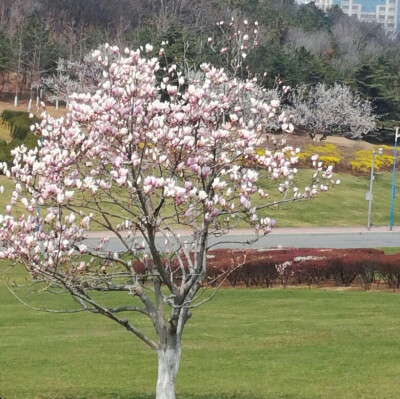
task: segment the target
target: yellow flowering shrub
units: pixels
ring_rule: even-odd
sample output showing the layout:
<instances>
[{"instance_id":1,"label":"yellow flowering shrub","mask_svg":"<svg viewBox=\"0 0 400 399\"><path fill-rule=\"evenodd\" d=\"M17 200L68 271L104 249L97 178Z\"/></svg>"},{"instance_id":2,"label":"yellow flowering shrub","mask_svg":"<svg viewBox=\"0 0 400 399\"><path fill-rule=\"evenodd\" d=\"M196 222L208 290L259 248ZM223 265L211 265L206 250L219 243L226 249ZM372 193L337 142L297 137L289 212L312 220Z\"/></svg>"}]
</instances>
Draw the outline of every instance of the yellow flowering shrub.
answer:
<instances>
[{"instance_id":1,"label":"yellow flowering shrub","mask_svg":"<svg viewBox=\"0 0 400 399\"><path fill-rule=\"evenodd\" d=\"M327 143L323 145L308 145L298 154L300 163L304 164L309 162L312 155L317 154L320 156L320 160L327 166L331 165L336 167L341 161L341 156L339 151L335 145L330 143Z\"/></svg>"},{"instance_id":2,"label":"yellow flowering shrub","mask_svg":"<svg viewBox=\"0 0 400 399\"><path fill-rule=\"evenodd\" d=\"M370 171L372 162L372 150L360 150L355 153L355 159L349 162L349 164L353 173L366 173ZM374 169L379 171L380 170L390 169L393 164L393 156L385 154L380 155L376 154L374 161Z\"/></svg>"},{"instance_id":3,"label":"yellow flowering shrub","mask_svg":"<svg viewBox=\"0 0 400 399\"><path fill-rule=\"evenodd\" d=\"M322 161L325 166L336 166L341 162L340 158L332 156L327 156L323 155L318 158Z\"/></svg>"},{"instance_id":4,"label":"yellow flowering shrub","mask_svg":"<svg viewBox=\"0 0 400 399\"><path fill-rule=\"evenodd\" d=\"M255 152L258 156L264 156L265 154L265 149L263 148L257 148L256 147Z\"/></svg>"}]
</instances>

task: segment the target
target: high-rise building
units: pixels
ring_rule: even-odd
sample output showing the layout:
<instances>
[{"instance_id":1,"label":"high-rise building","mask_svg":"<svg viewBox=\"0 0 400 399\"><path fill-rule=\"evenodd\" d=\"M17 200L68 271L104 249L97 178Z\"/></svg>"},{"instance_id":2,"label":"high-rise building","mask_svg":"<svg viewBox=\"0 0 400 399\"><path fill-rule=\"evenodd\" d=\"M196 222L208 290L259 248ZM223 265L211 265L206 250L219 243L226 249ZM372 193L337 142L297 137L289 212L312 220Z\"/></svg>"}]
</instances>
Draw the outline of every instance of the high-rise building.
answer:
<instances>
[{"instance_id":1,"label":"high-rise building","mask_svg":"<svg viewBox=\"0 0 400 399\"><path fill-rule=\"evenodd\" d=\"M342 9L344 13L350 16L357 17L360 21L367 22L375 22L384 26L388 32L395 33L399 31L400 25L400 0L311 0L321 9L326 10L334 5L338 5Z\"/></svg>"}]
</instances>

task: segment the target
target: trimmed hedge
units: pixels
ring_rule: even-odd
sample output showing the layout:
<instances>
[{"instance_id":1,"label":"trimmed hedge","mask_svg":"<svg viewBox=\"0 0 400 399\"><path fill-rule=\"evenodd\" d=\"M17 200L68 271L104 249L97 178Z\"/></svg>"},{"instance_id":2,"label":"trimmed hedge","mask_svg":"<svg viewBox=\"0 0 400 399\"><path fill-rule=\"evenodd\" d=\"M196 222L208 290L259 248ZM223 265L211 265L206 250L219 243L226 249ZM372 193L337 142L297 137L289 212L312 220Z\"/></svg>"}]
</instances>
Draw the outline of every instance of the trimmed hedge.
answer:
<instances>
[{"instance_id":1,"label":"trimmed hedge","mask_svg":"<svg viewBox=\"0 0 400 399\"><path fill-rule=\"evenodd\" d=\"M214 286L222 283L234 287L240 286L249 287L272 287L278 284L283 286L292 285L320 286L325 285L346 286L360 286L366 290L370 289L372 284L378 285L384 283L389 289L400 289L400 254L392 255L385 255L383 251L372 249L315 249L251 250L239 250L220 249L209 251L207 262L207 276L208 284ZM165 260L165 267L172 271L177 281L183 277L176 259L172 258ZM134 268L145 278L146 270L146 265L137 261ZM183 261L186 270L189 262Z\"/></svg>"}]
</instances>

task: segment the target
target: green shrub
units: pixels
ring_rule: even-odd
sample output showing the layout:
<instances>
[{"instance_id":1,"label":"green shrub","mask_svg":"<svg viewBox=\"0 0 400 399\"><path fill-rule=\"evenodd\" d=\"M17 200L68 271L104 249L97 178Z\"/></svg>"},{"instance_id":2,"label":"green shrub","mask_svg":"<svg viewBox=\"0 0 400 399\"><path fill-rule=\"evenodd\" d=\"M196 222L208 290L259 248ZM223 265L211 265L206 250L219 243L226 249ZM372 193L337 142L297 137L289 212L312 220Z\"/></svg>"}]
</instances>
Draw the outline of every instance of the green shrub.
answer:
<instances>
[{"instance_id":1,"label":"green shrub","mask_svg":"<svg viewBox=\"0 0 400 399\"><path fill-rule=\"evenodd\" d=\"M30 127L31 125L40 121L38 118L29 118L29 113L22 111L16 111L4 110L1 115L2 122L10 128L11 132L11 136L15 139L24 140L27 135L30 131Z\"/></svg>"},{"instance_id":2,"label":"green shrub","mask_svg":"<svg viewBox=\"0 0 400 399\"><path fill-rule=\"evenodd\" d=\"M16 117L13 121L13 125L11 128L12 134L11 134L13 138L21 140L25 139L26 135L30 131L30 127L32 123L30 119L26 119L25 116L18 116L20 117Z\"/></svg>"},{"instance_id":3,"label":"green shrub","mask_svg":"<svg viewBox=\"0 0 400 399\"><path fill-rule=\"evenodd\" d=\"M10 150L6 141L2 140L0 140L0 162L5 162L10 165L11 163L11 157Z\"/></svg>"},{"instance_id":4,"label":"green shrub","mask_svg":"<svg viewBox=\"0 0 400 399\"><path fill-rule=\"evenodd\" d=\"M31 133L30 128L31 125L41 121L37 118L29 118L29 113L22 111L14 111L6 110L1 113L0 118L3 124L7 125L11 131L12 140L8 144L5 140L0 140L0 162L5 162L10 166L12 163L11 151L15 148L23 144L29 149L32 149L38 145L38 137Z\"/></svg>"},{"instance_id":5,"label":"green shrub","mask_svg":"<svg viewBox=\"0 0 400 399\"><path fill-rule=\"evenodd\" d=\"M7 126L12 127L14 119L21 116L25 116L29 117L29 115L28 113L24 111L20 111L4 110L1 115L1 118L4 124L9 125Z\"/></svg>"},{"instance_id":6,"label":"green shrub","mask_svg":"<svg viewBox=\"0 0 400 399\"><path fill-rule=\"evenodd\" d=\"M28 133L23 140L18 139L14 138L11 142L8 143L3 140L0 140L0 162L6 162L11 167L12 161L11 151L18 146L25 145L28 149L32 149L38 146L39 137L31 133Z\"/></svg>"}]
</instances>

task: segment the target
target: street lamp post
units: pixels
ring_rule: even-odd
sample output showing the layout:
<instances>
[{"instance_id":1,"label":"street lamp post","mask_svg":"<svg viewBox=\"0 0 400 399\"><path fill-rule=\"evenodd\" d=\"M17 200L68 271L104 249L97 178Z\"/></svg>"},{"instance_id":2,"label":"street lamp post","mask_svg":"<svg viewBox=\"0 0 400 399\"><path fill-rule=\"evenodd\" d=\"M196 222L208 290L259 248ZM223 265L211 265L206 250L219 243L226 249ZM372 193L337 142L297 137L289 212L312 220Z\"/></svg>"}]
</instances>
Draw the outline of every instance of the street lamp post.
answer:
<instances>
[{"instance_id":1,"label":"street lamp post","mask_svg":"<svg viewBox=\"0 0 400 399\"><path fill-rule=\"evenodd\" d=\"M369 202L368 207L368 212L367 229L370 230L371 224L371 211L372 207L373 191L374 170L374 161L376 153L373 149L372 155L371 170L370 181L370 185L369 192L367 192L366 198ZM382 155L383 150L384 149L380 148L378 150L378 155Z\"/></svg>"}]
</instances>

